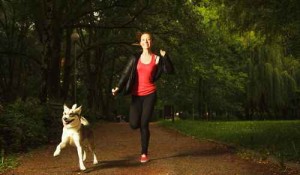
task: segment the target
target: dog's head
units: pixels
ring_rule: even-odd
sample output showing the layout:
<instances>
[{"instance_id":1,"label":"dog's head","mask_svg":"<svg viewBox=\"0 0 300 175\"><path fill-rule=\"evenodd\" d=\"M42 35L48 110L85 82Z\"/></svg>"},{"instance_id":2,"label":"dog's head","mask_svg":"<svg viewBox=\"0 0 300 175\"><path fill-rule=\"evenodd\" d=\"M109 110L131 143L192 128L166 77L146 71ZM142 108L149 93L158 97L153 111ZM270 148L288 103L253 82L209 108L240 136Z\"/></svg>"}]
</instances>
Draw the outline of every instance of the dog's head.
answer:
<instances>
[{"instance_id":1,"label":"dog's head","mask_svg":"<svg viewBox=\"0 0 300 175\"><path fill-rule=\"evenodd\" d=\"M69 108L65 105L64 104L64 109L62 119L63 125L68 128L70 128L74 127L79 126L83 123L83 120L86 120L82 117L81 116L81 106L77 108L77 105L75 104L71 107L73 108Z\"/></svg>"}]
</instances>

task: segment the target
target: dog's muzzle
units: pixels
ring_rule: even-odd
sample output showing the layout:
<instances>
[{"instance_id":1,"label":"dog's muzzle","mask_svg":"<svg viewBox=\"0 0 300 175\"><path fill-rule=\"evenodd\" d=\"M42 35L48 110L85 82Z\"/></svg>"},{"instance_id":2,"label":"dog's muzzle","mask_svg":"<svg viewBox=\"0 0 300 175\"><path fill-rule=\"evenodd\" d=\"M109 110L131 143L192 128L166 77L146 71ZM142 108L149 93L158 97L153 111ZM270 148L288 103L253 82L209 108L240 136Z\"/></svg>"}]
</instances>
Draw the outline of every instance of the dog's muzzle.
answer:
<instances>
[{"instance_id":1,"label":"dog's muzzle","mask_svg":"<svg viewBox=\"0 0 300 175\"><path fill-rule=\"evenodd\" d=\"M65 124L69 124L74 121L74 119L70 120L66 119L68 118L63 118L63 119L65 123Z\"/></svg>"}]
</instances>

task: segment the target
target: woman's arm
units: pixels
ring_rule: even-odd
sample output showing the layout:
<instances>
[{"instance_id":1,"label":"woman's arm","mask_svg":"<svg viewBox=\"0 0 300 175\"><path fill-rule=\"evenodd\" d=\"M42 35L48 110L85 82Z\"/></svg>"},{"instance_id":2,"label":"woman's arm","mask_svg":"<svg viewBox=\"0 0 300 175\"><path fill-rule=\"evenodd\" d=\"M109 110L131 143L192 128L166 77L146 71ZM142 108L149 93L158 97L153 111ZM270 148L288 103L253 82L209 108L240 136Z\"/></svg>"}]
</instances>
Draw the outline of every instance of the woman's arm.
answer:
<instances>
[{"instance_id":1,"label":"woman's arm","mask_svg":"<svg viewBox=\"0 0 300 175\"><path fill-rule=\"evenodd\" d=\"M172 63L168 55L167 53L166 55L166 52L162 50L160 50L160 53L162 58L160 60L163 72L166 73L174 73L174 68Z\"/></svg>"},{"instance_id":2,"label":"woman's arm","mask_svg":"<svg viewBox=\"0 0 300 175\"><path fill-rule=\"evenodd\" d=\"M132 68L134 61L134 57L131 57L127 64L122 73L119 81L118 82L116 87L112 89L112 94L115 95L116 95L120 90L121 92L124 87L130 75L130 72Z\"/></svg>"},{"instance_id":3,"label":"woman's arm","mask_svg":"<svg viewBox=\"0 0 300 175\"><path fill-rule=\"evenodd\" d=\"M174 73L174 68L172 63L170 59L167 54L166 54L164 50L163 52L161 49L160 56L157 58L159 59L157 63L157 69L154 75L152 80L153 82L157 81L160 77L162 73L167 73L171 74Z\"/></svg>"}]
</instances>

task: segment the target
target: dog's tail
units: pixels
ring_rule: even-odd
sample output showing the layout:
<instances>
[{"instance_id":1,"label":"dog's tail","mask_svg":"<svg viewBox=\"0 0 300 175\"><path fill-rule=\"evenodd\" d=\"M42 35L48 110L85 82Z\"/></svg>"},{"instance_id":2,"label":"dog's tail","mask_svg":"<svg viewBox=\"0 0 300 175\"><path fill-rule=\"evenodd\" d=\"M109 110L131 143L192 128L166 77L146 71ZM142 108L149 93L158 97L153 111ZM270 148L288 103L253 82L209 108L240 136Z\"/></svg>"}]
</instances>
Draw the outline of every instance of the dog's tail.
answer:
<instances>
[{"instance_id":1,"label":"dog's tail","mask_svg":"<svg viewBox=\"0 0 300 175\"><path fill-rule=\"evenodd\" d=\"M89 125L89 121L88 123L87 119L85 119L82 115L81 117L81 124L85 125L85 126Z\"/></svg>"}]
</instances>

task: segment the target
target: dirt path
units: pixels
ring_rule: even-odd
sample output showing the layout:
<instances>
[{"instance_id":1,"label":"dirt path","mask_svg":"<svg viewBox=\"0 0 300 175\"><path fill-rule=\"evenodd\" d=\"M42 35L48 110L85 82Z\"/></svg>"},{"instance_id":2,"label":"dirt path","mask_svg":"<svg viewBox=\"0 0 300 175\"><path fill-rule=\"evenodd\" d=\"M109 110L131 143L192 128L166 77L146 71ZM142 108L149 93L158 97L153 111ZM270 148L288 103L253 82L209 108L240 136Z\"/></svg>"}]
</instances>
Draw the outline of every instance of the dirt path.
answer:
<instances>
[{"instance_id":1,"label":"dirt path","mask_svg":"<svg viewBox=\"0 0 300 175\"><path fill-rule=\"evenodd\" d=\"M91 156L88 152L86 166L88 171L84 172L79 171L77 154L75 148L71 147L64 149L59 157L52 157L56 145L49 145L20 157L20 166L7 174L12 175L74 175L78 174L105 175L199 175L259 175L298 174L296 171L283 171L275 165L268 163L258 163L240 158L231 151L225 147L212 142L195 140L190 137L184 136L174 131L160 127L155 123L150 126L151 132L151 136L149 152L151 161L145 164L138 163L140 147L139 130L134 131L130 129L127 123L99 123L95 125L96 149L99 161L99 165L92 165Z\"/></svg>"}]
</instances>

